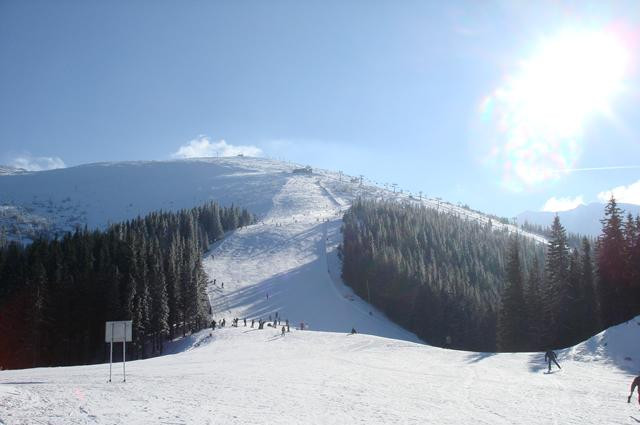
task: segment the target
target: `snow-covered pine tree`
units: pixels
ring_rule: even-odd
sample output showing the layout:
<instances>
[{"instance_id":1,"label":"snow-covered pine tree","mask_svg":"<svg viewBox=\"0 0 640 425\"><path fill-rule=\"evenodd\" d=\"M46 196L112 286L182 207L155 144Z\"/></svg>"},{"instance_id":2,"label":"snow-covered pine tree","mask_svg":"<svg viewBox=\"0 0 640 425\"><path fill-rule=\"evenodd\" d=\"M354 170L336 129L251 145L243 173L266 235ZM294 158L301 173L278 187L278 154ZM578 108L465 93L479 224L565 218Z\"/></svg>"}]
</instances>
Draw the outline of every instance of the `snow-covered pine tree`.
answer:
<instances>
[{"instance_id":1,"label":"snow-covered pine tree","mask_svg":"<svg viewBox=\"0 0 640 425\"><path fill-rule=\"evenodd\" d=\"M518 240L515 236L510 243L506 268L506 285L502 292L498 321L498 327L497 338L499 351L521 351L525 349L526 338L527 334L526 323L526 314L524 310L525 303L523 289L523 275L520 257Z\"/></svg>"}]
</instances>

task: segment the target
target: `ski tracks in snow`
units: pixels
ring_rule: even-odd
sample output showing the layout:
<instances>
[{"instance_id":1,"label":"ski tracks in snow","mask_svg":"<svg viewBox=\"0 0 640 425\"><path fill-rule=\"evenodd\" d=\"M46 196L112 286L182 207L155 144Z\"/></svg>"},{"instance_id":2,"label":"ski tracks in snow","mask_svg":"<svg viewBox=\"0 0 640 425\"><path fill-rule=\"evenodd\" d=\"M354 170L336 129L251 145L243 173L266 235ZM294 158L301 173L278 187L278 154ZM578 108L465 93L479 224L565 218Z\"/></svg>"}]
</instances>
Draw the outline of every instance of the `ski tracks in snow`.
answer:
<instances>
[{"instance_id":1,"label":"ski tracks in snow","mask_svg":"<svg viewBox=\"0 0 640 425\"><path fill-rule=\"evenodd\" d=\"M418 338L391 322L382 314L366 304L341 282L339 270L335 270L336 249L341 237L339 231L344 203L329 192L318 176L305 176L291 175L273 197L272 208L261 221L231 234L205 257L204 266L211 282L215 278L218 284L208 289L215 319L225 316L253 319L274 317L277 312L282 319L288 318L292 326L303 322L312 329L347 333L353 326L360 332L414 341ZM225 282L224 290L220 289L220 282Z\"/></svg>"}]
</instances>

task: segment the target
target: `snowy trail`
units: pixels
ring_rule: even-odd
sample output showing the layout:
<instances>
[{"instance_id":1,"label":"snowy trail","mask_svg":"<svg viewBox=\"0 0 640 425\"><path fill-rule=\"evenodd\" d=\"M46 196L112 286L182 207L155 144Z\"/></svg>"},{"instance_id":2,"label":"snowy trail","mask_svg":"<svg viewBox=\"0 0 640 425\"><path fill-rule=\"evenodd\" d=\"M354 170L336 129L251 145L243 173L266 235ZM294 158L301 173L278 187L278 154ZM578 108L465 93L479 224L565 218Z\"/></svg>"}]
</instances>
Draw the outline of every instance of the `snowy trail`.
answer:
<instances>
[{"instance_id":1,"label":"snowy trail","mask_svg":"<svg viewBox=\"0 0 640 425\"><path fill-rule=\"evenodd\" d=\"M417 337L396 325L354 295L352 291L342 283L335 255L340 235L339 231L343 206L313 176L291 176L273 198L273 207L260 223L234 232L205 257L204 266L211 280L216 279L217 284L208 286L215 319L224 318L228 321L234 317L253 319L275 317L276 312L296 326L301 322L312 329L345 333L355 327L359 332L419 342Z\"/></svg>"},{"instance_id":2,"label":"snowy trail","mask_svg":"<svg viewBox=\"0 0 640 425\"><path fill-rule=\"evenodd\" d=\"M572 360L566 352L560 356L562 371L546 375L541 354L506 354L474 353L441 349L415 343L372 336L292 330L283 337L274 329L257 330L241 327L216 330L210 339L208 331L200 332L200 346L178 354L127 363L127 383L118 382L121 370L116 366L113 384L106 383L109 365L0 371L0 422L7 424L282 424L300 423L321 424L375 424L392 423L415 424L630 424L640 413L635 396L632 404L625 403L630 377L611 364L595 359L590 362Z\"/></svg>"}]
</instances>

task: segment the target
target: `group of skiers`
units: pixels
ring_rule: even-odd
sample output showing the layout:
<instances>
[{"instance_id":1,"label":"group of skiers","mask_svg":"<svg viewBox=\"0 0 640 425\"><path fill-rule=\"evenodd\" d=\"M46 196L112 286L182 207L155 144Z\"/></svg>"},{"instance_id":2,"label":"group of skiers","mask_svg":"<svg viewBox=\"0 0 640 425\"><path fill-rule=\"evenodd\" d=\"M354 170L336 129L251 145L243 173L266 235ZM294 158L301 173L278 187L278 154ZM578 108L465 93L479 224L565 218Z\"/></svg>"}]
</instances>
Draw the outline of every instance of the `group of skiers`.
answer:
<instances>
[{"instance_id":1,"label":"group of skiers","mask_svg":"<svg viewBox=\"0 0 640 425\"><path fill-rule=\"evenodd\" d=\"M285 332L290 332L290 326L288 318L284 320L284 325L278 313L276 312L274 320L270 314L268 321L261 319L251 319L250 323L250 327L253 328L257 321L258 329L264 329L265 324L270 327L276 328L278 326L282 325L282 336ZM212 330L215 330L217 326L221 328L226 326L226 320L223 318L217 322L213 318L211 324ZM232 327L237 327L240 320L239 318L234 318L232 321ZM244 327L247 327L247 318L242 318Z\"/></svg>"},{"instance_id":2,"label":"group of skiers","mask_svg":"<svg viewBox=\"0 0 640 425\"><path fill-rule=\"evenodd\" d=\"M226 322L224 318L217 322L216 322L214 318L211 323L212 330L215 330L218 325L220 328L225 327L226 323Z\"/></svg>"}]
</instances>

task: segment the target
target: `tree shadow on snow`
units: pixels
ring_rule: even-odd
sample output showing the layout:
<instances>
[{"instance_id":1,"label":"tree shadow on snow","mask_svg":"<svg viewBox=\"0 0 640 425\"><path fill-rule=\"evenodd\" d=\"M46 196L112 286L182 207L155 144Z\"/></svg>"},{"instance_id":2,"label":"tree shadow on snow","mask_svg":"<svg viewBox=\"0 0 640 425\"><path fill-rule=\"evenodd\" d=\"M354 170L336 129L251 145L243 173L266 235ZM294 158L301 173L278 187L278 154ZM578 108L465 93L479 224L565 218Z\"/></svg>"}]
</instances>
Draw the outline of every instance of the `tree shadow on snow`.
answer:
<instances>
[{"instance_id":1,"label":"tree shadow on snow","mask_svg":"<svg viewBox=\"0 0 640 425\"><path fill-rule=\"evenodd\" d=\"M40 381L25 381L23 382L0 382L0 384L5 385L28 385L41 384L45 384L48 382Z\"/></svg>"},{"instance_id":2,"label":"tree shadow on snow","mask_svg":"<svg viewBox=\"0 0 640 425\"><path fill-rule=\"evenodd\" d=\"M301 322L305 322L305 328L318 331L349 333L354 326L360 333L369 334L398 339L404 339L404 333L400 332L384 320L373 318L369 313L370 309L359 309L337 289L327 271L327 264L321 256L306 263L272 276L255 284L230 291L221 296L214 297L211 301L215 319L224 317L228 310L244 311L241 318L268 320L270 315L274 319L276 311L283 325L288 318L291 328L298 327ZM322 231L323 222L293 237L298 238L318 237L316 251L320 253L324 246ZM269 256L265 255L264 261L269 261ZM259 255L263 255L265 251L260 250Z\"/></svg>"},{"instance_id":3,"label":"tree shadow on snow","mask_svg":"<svg viewBox=\"0 0 640 425\"><path fill-rule=\"evenodd\" d=\"M477 363L485 359L493 356L497 354L498 353L492 352L476 352L478 353L473 353L468 356L466 360L467 363L470 364Z\"/></svg>"}]
</instances>

